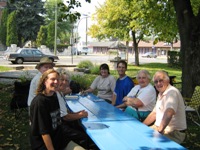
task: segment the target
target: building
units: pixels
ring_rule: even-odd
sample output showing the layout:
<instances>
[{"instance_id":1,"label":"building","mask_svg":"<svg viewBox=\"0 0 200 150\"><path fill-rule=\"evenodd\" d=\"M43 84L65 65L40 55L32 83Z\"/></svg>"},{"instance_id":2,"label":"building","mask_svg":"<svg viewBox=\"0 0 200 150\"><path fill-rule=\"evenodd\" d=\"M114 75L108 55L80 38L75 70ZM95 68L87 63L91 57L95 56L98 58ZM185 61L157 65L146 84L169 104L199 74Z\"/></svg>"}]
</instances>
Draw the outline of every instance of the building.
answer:
<instances>
[{"instance_id":1,"label":"building","mask_svg":"<svg viewBox=\"0 0 200 150\"><path fill-rule=\"evenodd\" d=\"M158 56L161 55L167 55L168 51L173 50L179 51L180 49L180 41L176 42L178 43L173 43L173 45L168 43L162 42L158 42L157 44L153 44L153 41L146 42L142 41L140 41L138 46L139 54L143 54L147 52L155 52ZM104 54L108 52L110 45L112 45L113 41L109 41L111 42L92 42L88 43L88 47L90 50L90 52L98 53L102 53ZM133 50L132 42L129 42L128 52L130 53L134 53ZM121 42L124 43L125 45L125 42Z\"/></svg>"}]
</instances>

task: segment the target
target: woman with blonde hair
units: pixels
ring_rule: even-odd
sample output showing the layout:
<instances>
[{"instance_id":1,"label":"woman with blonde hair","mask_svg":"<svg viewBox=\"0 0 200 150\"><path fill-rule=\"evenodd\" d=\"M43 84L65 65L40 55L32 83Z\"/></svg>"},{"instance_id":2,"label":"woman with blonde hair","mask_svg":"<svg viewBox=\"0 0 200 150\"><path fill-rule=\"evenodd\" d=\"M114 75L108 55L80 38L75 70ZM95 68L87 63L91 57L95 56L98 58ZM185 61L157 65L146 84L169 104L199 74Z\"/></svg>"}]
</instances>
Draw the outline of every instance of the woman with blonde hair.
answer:
<instances>
[{"instance_id":1,"label":"woman with blonde hair","mask_svg":"<svg viewBox=\"0 0 200 150\"><path fill-rule=\"evenodd\" d=\"M61 126L60 108L56 92L58 90L59 84L59 76L58 72L52 69L50 69L43 73L43 74L40 79L38 87L36 92L36 96L33 100L30 107L30 112L31 130L30 141L32 150L63 150L67 145L70 141L71 140L68 140L64 139L64 133Z\"/></svg>"}]
</instances>

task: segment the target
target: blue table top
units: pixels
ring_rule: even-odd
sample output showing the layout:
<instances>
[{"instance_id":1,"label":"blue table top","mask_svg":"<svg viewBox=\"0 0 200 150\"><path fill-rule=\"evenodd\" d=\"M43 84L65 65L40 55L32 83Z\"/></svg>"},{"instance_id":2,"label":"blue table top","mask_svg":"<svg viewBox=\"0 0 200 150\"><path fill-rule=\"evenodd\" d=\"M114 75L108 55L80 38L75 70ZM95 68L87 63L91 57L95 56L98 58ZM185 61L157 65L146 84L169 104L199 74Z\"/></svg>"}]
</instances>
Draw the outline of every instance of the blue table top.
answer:
<instances>
[{"instance_id":1,"label":"blue table top","mask_svg":"<svg viewBox=\"0 0 200 150\"><path fill-rule=\"evenodd\" d=\"M185 148L178 144L170 140L156 131L155 131L134 118L126 114L122 111L103 100L99 98L92 94L87 95L89 96L79 96L78 99L68 100L67 103L74 112L82 110L86 110L88 113L88 118L82 119L82 123L85 128L87 133L96 144L101 150L147 150L185 150Z\"/></svg>"},{"instance_id":2,"label":"blue table top","mask_svg":"<svg viewBox=\"0 0 200 150\"><path fill-rule=\"evenodd\" d=\"M136 119L132 117L124 113L124 112L110 104L105 101L106 100L100 99L98 98L91 94L87 96L79 96L79 99L73 100L68 100L67 102L70 107L74 112L82 110L84 110L88 111L88 118L84 118L83 121L106 121L123 120L134 120Z\"/></svg>"},{"instance_id":3,"label":"blue table top","mask_svg":"<svg viewBox=\"0 0 200 150\"><path fill-rule=\"evenodd\" d=\"M136 120L132 120L130 121L117 121L95 122L87 122L83 123L84 127L86 128L86 132L97 145L101 150L113 150L111 149L118 150L185 150L185 148L178 144L170 140L164 136Z\"/></svg>"}]
</instances>

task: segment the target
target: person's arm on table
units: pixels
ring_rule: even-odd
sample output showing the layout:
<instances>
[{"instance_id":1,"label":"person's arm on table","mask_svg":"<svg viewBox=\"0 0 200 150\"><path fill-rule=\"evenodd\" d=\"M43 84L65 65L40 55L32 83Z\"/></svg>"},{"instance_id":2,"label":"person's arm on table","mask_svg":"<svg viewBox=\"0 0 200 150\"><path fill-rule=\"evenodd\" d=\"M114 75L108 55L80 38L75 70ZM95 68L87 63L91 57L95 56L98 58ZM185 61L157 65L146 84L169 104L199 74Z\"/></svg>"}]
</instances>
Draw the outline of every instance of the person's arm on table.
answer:
<instances>
[{"instance_id":1,"label":"person's arm on table","mask_svg":"<svg viewBox=\"0 0 200 150\"><path fill-rule=\"evenodd\" d=\"M67 121L78 120L79 119L88 117L88 112L84 110L74 113L68 113L67 115L63 116L63 119Z\"/></svg>"},{"instance_id":2,"label":"person's arm on table","mask_svg":"<svg viewBox=\"0 0 200 150\"><path fill-rule=\"evenodd\" d=\"M145 125L149 125L153 123L156 119L156 112L152 111L143 122Z\"/></svg>"},{"instance_id":3,"label":"person's arm on table","mask_svg":"<svg viewBox=\"0 0 200 150\"><path fill-rule=\"evenodd\" d=\"M91 88L88 89L82 92L85 93L91 93L95 90Z\"/></svg>"},{"instance_id":4,"label":"person's arm on table","mask_svg":"<svg viewBox=\"0 0 200 150\"><path fill-rule=\"evenodd\" d=\"M114 106L116 103L116 97L115 93L113 93L112 98L112 105Z\"/></svg>"},{"instance_id":5,"label":"person's arm on table","mask_svg":"<svg viewBox=\"0 0 200 150\"><path fill-rule=\"evenodd\" d=\"M126 106L132 106L138 108L143 106L143 104L141 100L137 98L125 97L123 100Z\"/></svg>"},{"instance_id":6,"label":"person's arm on table","mask_svg":"<svg viewBox=\"0 0 200 150\"><path fill-rule=\"evenodd\" d=\"M47 149L48 150L54 150L54 149L51 138L49 134L43 134L42 137L43 140Z\"/></svg>"},{"instance_id":7,"label":"person's arm on table","mask_svg":"<svg viewBox=\"0 0 200 150\"><path fill-rule=\"evenodd\" d=\"M164 133L164 131L166 127L169 123L171 121L172 117L175 113L175 112L172 108L168 108L165 112L160 125L157 129L158 132L163 133Z\"/></svg>"}]
</instances>

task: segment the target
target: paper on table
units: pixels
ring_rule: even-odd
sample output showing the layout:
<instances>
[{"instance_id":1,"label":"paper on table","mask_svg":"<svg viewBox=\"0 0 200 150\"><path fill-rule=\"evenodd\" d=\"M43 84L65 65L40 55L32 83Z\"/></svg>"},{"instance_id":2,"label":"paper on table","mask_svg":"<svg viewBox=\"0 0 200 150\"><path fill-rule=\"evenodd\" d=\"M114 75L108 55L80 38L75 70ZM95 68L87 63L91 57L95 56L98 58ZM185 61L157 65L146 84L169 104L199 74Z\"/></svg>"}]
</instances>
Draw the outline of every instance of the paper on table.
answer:
<instances>
[{"instance_id":1,"label":"paper on table","mask_svg":"<svg viewBox=\"0 0 200 150\"><path fill-rule=\"evenodd\" d=\"M95 99L91 101L97 102L106 101L103 99Z\"/></svg>"},{"instance_id":2,"label":"paper on table","mask_svg":"<svg viewBox=\"0 0 200 150\"><path fill-rule=\"evenodd\" d=\"M66 95L65 97L68 101L68 99L72 100L76 100L80 97L76 95Z\"/></svg>"}]
</instances>

